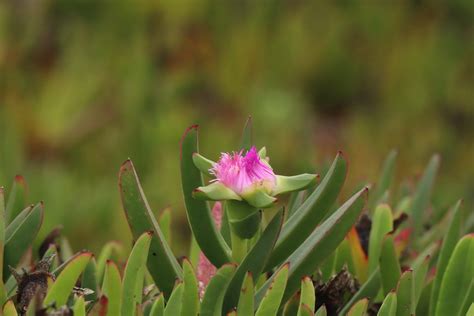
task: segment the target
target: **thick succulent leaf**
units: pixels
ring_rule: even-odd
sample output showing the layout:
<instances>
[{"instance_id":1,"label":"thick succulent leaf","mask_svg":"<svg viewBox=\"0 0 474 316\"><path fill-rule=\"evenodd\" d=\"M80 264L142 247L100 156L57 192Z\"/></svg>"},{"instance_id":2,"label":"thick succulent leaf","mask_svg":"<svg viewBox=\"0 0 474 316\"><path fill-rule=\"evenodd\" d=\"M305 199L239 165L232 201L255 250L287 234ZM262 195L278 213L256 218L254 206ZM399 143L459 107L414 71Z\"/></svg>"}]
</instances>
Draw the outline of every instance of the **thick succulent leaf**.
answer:
<instances>
[{"instance_id":1,"label":"thick succulent leaf","mask_svg":"<svg viewBox=\"0 0 474 316\"><path fill-rule=\"evenodd\" d=\"M369 255L368 270L369 274L375 270L379 264L380 256L382 245L383 239L387 233L393 230L393 218L391 209L389 205L385 204L381 204L375 209L374 214L372 220L372 224L369 239Z\"/></svg>"},{"instance_id":2,"label":"thick succulent leaf","mask_svg":"<svg viewBox=\"0 0 474 316\"><path fill-rule=\"evenodd\" d=\"M342 187L346 176L347 165L341 153L338 153L333 163L322 181L312 194L306 199L299 209L294 212L292 216L288 219L283 228L271 257L265 269L267 271L281 263L302 244L313 231L323 218L328 214Z\"/></svg>"},{"instance_id":3,"label":"thick succulent leaf","mask_svg":"<svg viewBox=\"0 0 474 316\"><path fill-rule=\"evenodd\" d=\"M162 293L160 293L160 294L156 300L153 303L149 316L164 316L164 297Z\"/></svg>"},{"instance_id":4,"label":"thick succulent leaf","mask_svg":"<svg viewBox=\"0 0 474 316\"><path fill-rule=\"evenodd\" d=\"M231 252L225 241L216 228L207 202L192 198L192 192L197 188L203 185L202 176L200 172L194 165L192 159L192 155L198 152L198 141L197 126L191 126L185 133L181 142L181 173L182 187L188 220L194 236L200 248L213 265L219 267L225 263L231 261Z\"/></svg>"},{"instance_id":5,"label":"thick succulent leaf","mask_svg":"<svg viewBox=\"0 0 474 316\"><path fill-rule=\"evenodd\" d=\"M433 288L431 293L430 306L430 315L433 315L435 311L435 305L438 300L439 293L442 279L447 266L449 260L455 247L457 242L461 236L462 232L462 214L461 209L462 201L458 201L453 209L453 215L450 223L449 228L444 238L438 259L436 267L436 274L433 283Z\"/></svg>"},{"instance_id":6,"label":"thick succulent leaf","mask_svg":"<svg viewBox=\"0 0 474 316\"><path fill-rule=\"evenodd\" d=\"M182 301L183 295L183 284L180 280L176 285L166 305L164 312L164 316L173 316L180 315L182 307L183 307ZM126 314L121 314L124 315Z\"/></svg>"},{"instance_id":7,"label":"thick succulent leaf","mask_svg":"<svg viewBox=\"0 0 474 316\"><path fill-rule=\"evenodd\" d=\"M231 280L226 292L224 303L224 308L223 313L236 306L242 282L246 274L249 272L253 275L260 276L274 246L280 232L284 217L282 209L274 216L272 220L267 226L262 235L252 249L248 253L242 262L241 262Z\"/></svg>"},{"instance_id":8,"label":"thick succulent leaf","mask_svg":"<svg viewBox=\"0 0 474 316\"><path fill-rule=\"evenodd\" d=\"M345 238L338 247L336 253L334 268L335 271L339 271L345 266L346 266L349 272L353 275L355 275L355 268L352 257L349 241Z\"/></svg>"},{"instance_id":9,"label":"thick succulent leaf","mask_svg":"<svg viewBox=\"0 0 474 316\"><path fill-rule=\"evenodd\" d=\"M290 218L294 213L303 203L305 199L307 191L305 190L303 191L292 192L290 195L289 200L287 204L287 218Z\"/></svg>"},{"instance_id":10,"label":"thick succulent leaf","mask_svg":"<svg viewBox=\"0 0 474 316\"><path fill-rule=\"evenodd\" d=\"M92 258L87 265L83 273L81 281L81 287L84 288L89 289L93 291L93 293L86 295L85 299L89 301L93 301L93 300L97 299L98 288L97 271L97 264L95 258Z\"/></svg>"},{"instance_id":11,"label":"thick succulent leaf","mask_svg":"<svg viewBox=\"0 0 474 316\"><path fill-rule=\"evenodd\" d=\"M116 254L120 254L124 253L122 244L116 241L111 241L107 243L106 243L104 247L102 249L97 260L97 274L98 284L102 284L103 282L104 274L108 260L110 260L115 252Z\"/></svg>"},{"instance_id":12,"label":"thick succulent leaf","mask_svg":"<svg viewBox=\"0 0 474 316\"><path fill-rule=\"evenodd\" d=\"M121 315L135 315L136 304L141 304L144 270L147 260L150 246L153 234L152 232L144 232L137 240L133 247L127 262L124 272L122 294Z\"/></svg>"},{"instance_id":13,"label":"thick succulent leaf","mask_svg":"<svg viewBox=\"0 0 474 316\"><path fill-rule=\"evenodd\" d=\"M74 257L64 268L58 276L52 285L47 294L43 302L44 306L48 306L54 303L58 307L65 305L69 296L79 277L84 270L91 259L93 254L89 252L84 252Z\"/></svg>"},{"instance_id":14,"label":"thick succulent leaf","mask_svg":"<svg viewBox=\"0 0 474 316\"><path fill-rule=\"evenodd\" d=\"M272 279L272 284L267 290L259 305L257 310L255 316L259 316L276 315L282 300L285 290L286 285L288 280L289 270L289 264L287 263L282 266L275 274L275 275Z\"/></svg>"},{"instance_id":15,"label":"thick succulent leaf","mask_svg":"<svg viewBox=\"0 0 474 316\"><path fill-rule=\"evenodd\" d=\"M192 193L192 197L198 200L204 200L202 201L209 200L213 201L232 200L237 200L239 201L243 199L232 190L219 182L212 182L206 186L201 186L195 189Z\"/></svg>"},{"instance_id":16,"label":"thick succulent leaf","mask_svg":"<svg viewBox=\"0 0 474 316\"><path fill-rule=\"evenodd\" d=\"M305 304L301 304L299 307L298 312L298 316L314 316L314 312L313 311L310 307Z\"/></svg>"},{"instance_id":17,"label":"thick succulent leaf","mask_svg":"<svg viewBox=\"0 0 474 316\"><path fill-rule=\"evenodd\" d=\"M239 299L237 307L237 315L242 316L254 316L254 284L252 274L253 273L247 272L246 276L243 281Z\"/></svg>"},{"instance_id":18,"label":"thick succulent leaf","mask_svg":"<svg viewBox=\"0 0 474 316\"><path fill-rule=\"evenodd\" d=\"M327 316L327 310L325 306L323 305L316 311L315 316Z\"/></svg>"},{"instance_id":19,"label":"thick succulent leaf","mask_svg":"<svg viewBox=\"0 0 474 316\"><path fill-rule=\"evenodd\" d=\"M106 264L102 288L102 293L108 298L108 303L107 316L112 316L119 315L121 306L122 285L120 273L118 268L116 264L112 261L108 260Z\"/></svg>"},{"instance_id":20,"label":"thick succulent leaf","mask_svg":"<svg viewBox=\"0 0 474 316\"><path fill-rule=\"evenodd\" d=\"M448 315L458 316L465 315L470 305L474 300L474 233L465 236L459 240L450 258L444 273L441 284L435 312L435 316Z\"/></svg>"},{"instance_id":21,"label":"thick succulent leaf","mask_svg":"<svg viewBox=\"0 0 474 316\"><path fill-rule=\"evenodd\" d=\"M367 310L369 300L365 298L363 299L362 299L357 302L352 306L347 315L350 316L364 316Z\"/></svg>"},{"instance_id":22,"label":"thick succulent leaf","mask_svg":"<svg viewBox=\"0 0 474 316\"><path fill-rule=\"evenodd\" d=\"M414 315L416 306L415 307L414 288L414 276L412 270L407 270L402 274L398 283L397 290L396 289L397 297L397 316L407 316Z\"/></svg>"},{"instance_id":23,"label":"thick succulent leaf","mask_svg":"<svg viewBox=\"0 0 474 316\"><path fill-rule=\"evenodd\" d=\"M376 269L368 278L367 280L360 288L352 297L349 301L339 313L338 316L345 316L349 309L358 301L363 298L375 298L380 288L381 284L381 280L380 273L379 269Z\"/></svg>"},{"instance_id":24,"label":"thick succulent leaf","mask_svg":"<svg viewBox=\"0 0 474 316\"><path fill-rule=\"evenodd\" d=\"M474 316L474 301L470 306L466 314L466 316Z\"/></svg>"},{"instance_id":25,"label":"thick succulent leaf","mask_svg":"<svg viewBox=\"0 0 474 316\"><path fill-rule=\"evenodd\" d=\"M439 155L434 155L430 160L426 168L422 177L418 183L411 205L411 211L410 213L413 219L414 236L419 236L421 231L424 218L425 211L430 201L432 188L435 180L436 174L438 170L440 162L440 158Z\"/></svg>"},{"instance_id":26,"label":"thick succulent leaf","mask_svg":"<svg viewBox=\"0 0 474 316\"><path fill-rule=\"evenodd\" d=\"M301 284L300 307L299 307L297 315L300 316L307 315L307 311L306 313L305 309L303 306L309 307L310 311L313 311L315 307L315 301L316 299L315 294L315 290L314 285L311 278L307 276L302 279Z\"/></svg>"},{"instance_id":27,"label":"thick succulent leaf","mask_svg":"<svg viewBox=\"0 0 474 316\"><path fill-rule=\"evenodd\" d=\"M15 224L14 228L7 227L5 234L4 260L3 271L3 277L5 281L10 274L8 266L16 267L25 252L32 244L41 226L43 219L44 207L42 202L31 208L21 222Z\"/></svg>"},{"instance_id":28,"label":"thick succulent leaf","mask_svg":"<svg viewBox=\"0 0 474 316\"><path fill-rule=\"evenodd\" d=\"M198 282L195 275L193 267L188 259L184 259L183 264L183 288L181 316L190 316L197 315L199 310Z\"/></svg>"},{"instance_id":29,"label":"thick succulent leaf","mask_svg":"<svg viewBox=\"0 0 474 316\"><path fill-rule=\"evenodd\" d=\"M6 223L10 223L10 221L14 218L26 207L27 199L27 184L25 180L21 175L16 175L13 184L8 197L8 201L6 207Z\"/></svg>"},{"instance_id":30,"label":"thick succulent leaf","mask_svg":"<svg viewBox=\"0 0 474 316\"><path fill-rule=\"evenodd\" d=\"M429 267L430 260L430 256L425 256L423 261L421 261L421 264L412 266L414 278L414 302L415 306L417 305L423 289L425 285L425 281Z\"/></svg>"},{"instance_id":31,"label":"thick succulent leaf","mask_svg":"<svg viewBox=\"0 0 474 316\"><path fill-rule=\"evenodd\" d=\"M361 282L365 282L368 276L368 259L366 254L363 249L361 244L361 240L357 231L354 225L347 235L346 239L348 240L350 247L351 254L354 265L355 270L355 274Z\"/></svg>"},{"instance_id":32,"label":"thick succulent leaf","mask_svg":"<svg viewBox=\"0 0 474 316\"><path fill-rule=\"evenodd\" d=\"M307 173L293 176L288 176L276 175L276 185L272 193L273 195L277 195L295 191L300 191L305 189L315 184L320 176L313 174L305 174Z\"/></svg>"},{"instance_id":33,"label":"thick succulent leaf","mask_svg":"<svg viewBox=\"0 0 474 316\"><path fill-rule=\"evenodd\" d=\"M136 240L145 232L153 232L150 248L151 255L148 258L147 267L155 282L167 298L170 295L176 279L182 277L182 271L163 235L147 201L132 162L128 160L120 167L119 182L122 204L133 236Z\"/></svg>"},{"instance_id":34,"label":"thick succulent leaf","mask_svg":"<svg viewBox=\"0 0 474 316\"><path fill-rule=\"evenodd\" d=\"M393 237L390 233L384 239L382 243L382 248L380 258L380 268L382 284L383 292L385 296L391 291L396 288L399 279L401 275L401 270L395 248Z\"/></svg>"},{"instance_id":35,"label":"thick succulent leaf","mask_svg":"<svg viewBox=\"0 0 474 316\"><path fill-rule=\"evenodd\" d=\"M195 167L199 169L199 171L208 176L212 176L211 172L210 171L213 167L215 164L215 162L209 159L208 159L196 152L197 153L193 153L192 157Z\"/></svg>"},{"instance_id":36,"label":"thick succulent leaf","mask_svg":"<svg viewBox=\"0 0 474 316\"><path fill-rule=\"evenodd\" d=\"M76 300L73 307L73 315L76 316L86 316L85 302L83 296L79 296Z\"/></svg>"},{"instance_id":37,"label":"thick succulent leaf","mask_svg":"<svg viewBox=\"0 0 474 316\"><path fill-rule=\"evenodd\" d=\"M319 226L314 231L306 240L287 260L290 264L290 270L288 282L282 302L286 302L298 289L300 285L300 281L303 276L312 274L323 260L332 252L336 249L359 216L361 212L367 196L367 190L366 188L356 193L325 221ZM269 287L272 281L272 276L257 293L257 303L262 297L263 292Z\"/></svg>"},{"instance_id":38,"label":"thick succulent leaf","mask_svg":"<svg viewBox=\"0 0 474 316\"><path fill-rule=\"evenodd\" d=\"M376 184L375 189L373 193L369 199L369 206L371 210L382 200L384 195L389 189L394 175L396 159L398 154L397 150L391 150L384 162L382 168L378 182Z\"/></svg>"},{"instance_id":39,"label":"thick succulent leaf","mask_svg":"<svg viewBox=\"0 0 474 316\"><path fill-rule=\"evenodd\" d=\"M172 221L171 213L171 209L166 207L160 215L158 219L159 226L166 241L170 246L171 243L171 219Z\"/></svg>"},{"instance_id":40,"label":"thick succulent leaf","mask_svg":"<svg viewBox=\"0 0 474 316\"><path fill-rule=\"evenodd\" d=\"M416 307L416 315L434 315L429 312L430 304L431 294L433 287L433 278L429 278L431 279L428 279L427 283L424 287L421 292L421 294Z\"/></svg>"},{"instance_id":41,"label":"thick succulent leaf","mask_svg":"<svg viewBox=\"0 0 474 316\"><path fill-rule=\"evenodd\" d=\"M224 297L227 288L236 269L236 265L232 264L225 264L219 269L209 283L206 289L204 296L202 300L200 312L200 316L220 316L221 314Z\"/></svg>"},{"instance_id":42,"label":"thick succulent leaf","mask_svg":"<svg viewBox=\"0 0 474 316\"><path fill-rule=\"evenodd\" d=\"M283 309L283 316L293 316L297 315L299 307L300 301L300 292L297 292L287 301Z\"/></svg>"},{"instance_id":43,"label":"thick succulent leaf","mask_svg":"<svg viewBox=\"0 0 474 316\"><path fill-rule=\"evenodd\" d=\"M337 254L337 249L332 253L331 253L319 267L319 271L321 272L322 280L322 281L327 282L333 275L336 270L334 269L336 256Z\"/></svg>"},{"instance_id":44,"label":"thick succulent leaf","mask_svg":"<svg viewBox=\"0 0 474 316\"><path fill-rule=\"evenodd\" d=\"M251 147L253 143L253 127L252 118L253 117L249 116L246 122L242 132L242 136L241 141L240 148L244 150L249 150Z\"/></svg>"},{"instance_id":45,"label":"thick succulent leaf","mask_svg":"<svg viewBox=\"0 0 474 316\"><path fill-rule=\"evenodd\" d=\"M396 316L397 310L397 297L396 293L392 290L385 298L377 314L377 316Z\"/></svg>"},{"instance_id":46,"label":"thick succulent leaf","mask_svg":"<svg viewBox=\"0 0 474 316\"><path fill-rule=\"evenodd\" d=\"M6 316L16 316L18 315L14 304L12 300L8 300L3 306L3 315Z\"/></svg>"}]
</instances>

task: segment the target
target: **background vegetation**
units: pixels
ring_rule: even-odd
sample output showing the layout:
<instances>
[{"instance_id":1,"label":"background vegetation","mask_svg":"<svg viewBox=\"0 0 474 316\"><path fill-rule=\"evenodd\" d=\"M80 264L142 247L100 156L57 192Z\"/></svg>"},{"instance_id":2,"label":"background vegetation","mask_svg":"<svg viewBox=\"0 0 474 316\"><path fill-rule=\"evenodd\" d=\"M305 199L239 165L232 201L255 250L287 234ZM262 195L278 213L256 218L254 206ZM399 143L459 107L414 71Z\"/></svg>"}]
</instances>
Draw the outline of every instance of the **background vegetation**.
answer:
<instances>
[{"instance_id":1,"label":"background vegetation","mask_svg":"<svg viewBox=\"0 0 474 316\"><path fill-rule=\"evenodd\" d=\"M266 145L277 173L292 174L309 171L322 172L337 150L343 150L351 163L347 188L374 180L382 160L391 148L399 148L398 178L412 179L420 173L433 152L441 153L442 164L434 197L435 207L445 209L461 196L465 197L465 207L472 210L474 195L474 122L473 87L474 79L473 36L474 4L470 0L436 1L402 1L373 5L361 5L351 0L326 3L299 1L159 1L25 0L0 2L0 184L9 188L16 173L24 175L29 185L31 202L44 198L46 210L42 234L61 224L76 249L86 247L95 251L105 240L116 239L129 243L131 237L120 204L117 183L118 167L128 156L132 157L154 211L170 206L180 219L175 220L174 249L179 255L190 236L186 228L179 178L179 140L185 128L195 122L201 125L201 151L211 158L217 158L219 151L235 150L246 115L253 115L257 146ZM118 214L111 223L106 214ZM344 192L344 200L352 192Z\"/></svg>"}]
</instances>

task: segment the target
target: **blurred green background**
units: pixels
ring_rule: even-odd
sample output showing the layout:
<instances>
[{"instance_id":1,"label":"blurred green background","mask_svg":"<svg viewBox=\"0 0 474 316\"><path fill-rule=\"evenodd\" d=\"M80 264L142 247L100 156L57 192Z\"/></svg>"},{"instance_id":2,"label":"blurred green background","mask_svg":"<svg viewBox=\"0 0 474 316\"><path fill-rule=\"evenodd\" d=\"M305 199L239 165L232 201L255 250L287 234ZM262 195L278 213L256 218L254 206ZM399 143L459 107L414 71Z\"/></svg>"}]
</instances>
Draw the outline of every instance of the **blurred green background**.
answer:
<instances>
[{"instance_id":1,"label":"blurred green background","mask_svg":"<svg viewBox=\"0 0 474 316\"><path fill-rule=\"evenodd\" d=\"M474 197L474 43L473 38L474 2L470 0L434 1L392 1L375 4L362 4L349 0L328 2L265 0L260 1L134 0L101 1L85 0L8 0L0 2L0 184L10 188L15 174L23 174L28 181L31 201L45 200L46 215L42 236L60 224L76 249L87 248L95 250L107 240L114 239L129 243L131 238L121 209L117 183L119 165L128 157L132 158L142 180L146 194L155 213L170 205L175 216L174 250L181 256L189 235L185 222L178 170L179 140L186 127L195 123L200 124L201 150L208 157L217 158L220 152L236 149L245 119L252 114L257 146L266 145L275 171L282 174L322 170L340 148L351 162L344 197L361 183L375 181L380 164L391 148L399 148L397 179L415 180L434 151L442 155L442 164L434 197L436 207L445 208L462 196L471 210Z\"/></svg>"}]
</instances>

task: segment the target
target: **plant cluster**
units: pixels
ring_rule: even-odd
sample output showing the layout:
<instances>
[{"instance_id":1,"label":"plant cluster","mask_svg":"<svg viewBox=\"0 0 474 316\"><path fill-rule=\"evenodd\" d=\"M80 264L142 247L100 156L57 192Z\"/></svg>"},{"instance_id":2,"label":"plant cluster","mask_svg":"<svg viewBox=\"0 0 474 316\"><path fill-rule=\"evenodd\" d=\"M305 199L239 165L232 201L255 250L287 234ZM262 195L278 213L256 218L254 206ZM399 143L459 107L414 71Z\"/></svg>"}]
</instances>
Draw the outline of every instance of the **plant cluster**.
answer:
<instances>
[{"instance_id":1,"label":"plant cluster","mask_svg":"<svg viewBox=\"0 0 474 316\"><path fill-rule=\"evenodd\" d=\"M0 192L0 297L3 315L96 315L121 316L144 315L148 316L283 315L348 315L352 316L373 315L389 316L418 315L474 315L474 215L463 212L460 200L438 220L429 217L430 197L440 159L434 155L413 191L402 189L396 197L391 190L397 152L391 152L385 161L379 180L373 189L368 187L360 188L342 204L337 201L347 173L347 162L342 153L338 154L320 182L318 175L279 176L274 173L264 148L258 151L252 144L250 119L244 129L242 144L237 152L223 154L217 163L200 155L198 148L198 128L194 125L186 131L181 142L181 177L185 207L193 238L190 254L187 258L177 259L171 251L171 211L166 209L157 219L148 203L131 160L124 161L119 173L119 188L123 206L134 240L132 251L127 255L121 245L115 242L107 243L96 258L90 251L74 252L58 229L52 231L40 245L36 254L31 250L43 218L43 202L24 208L26 200L25 183L21 177L17 177L7 199L2 188ZM287 203L279 197L289 193Z\"/></svg>"}]
</instances>

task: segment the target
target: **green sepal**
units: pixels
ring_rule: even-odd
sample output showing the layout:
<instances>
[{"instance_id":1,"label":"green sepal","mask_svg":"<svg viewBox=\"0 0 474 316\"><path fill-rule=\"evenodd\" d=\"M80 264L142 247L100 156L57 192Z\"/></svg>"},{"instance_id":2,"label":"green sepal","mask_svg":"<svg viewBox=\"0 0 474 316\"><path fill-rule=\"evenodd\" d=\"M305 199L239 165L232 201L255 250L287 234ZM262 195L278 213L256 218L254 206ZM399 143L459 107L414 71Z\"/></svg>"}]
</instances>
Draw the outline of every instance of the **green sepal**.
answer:
<instances>
[{"instance_id":1,"label":"green sepal","mask_svg":"<svg viewBox=\"0 0 474 316\"><path fill-rule=\"evenodd\" d=\"M305 189L315 184L316 184L317 180L319 176L315 174L309 174L306 173L298 175L292 176L288 176L276 175L276 185L272 193L273 195L277 195L291 192L296 191L300 191Z\"/></svg>"},{"instance_id":2,"label":"green sepal","mask_svg":"<svg viewBox=\"0 0 474 316\"><path fill-rule=\"evenodd\" d=\"M259 154L260 159L265 159L267 154L267 151L265 146L263 147L258 151L258 156Z\"/></svg>"},{"instance_id":3,"label":"green sepal","mask_svg":"<svg viewBox=\"0 0 474 316\"><path fill-rule=\"evenodd\" d=\"M277 200L276 198L271 196L264 191L264 190L260 188L256 188L254 189L249 191L242 194L242 196L248 204L249 204L257 208L268 208L274 205L274 204Z\"/></svg>"},{"instance_id":4,"label":"green sepal","mask_svg":"<svg viewBox=\"0 0 474 316\"><path fill-rule=\"evenodd\" d=\"M204 174L208 176L212 176L211 172L210 174L210 169L214 167L215 162L211 160L206 158L198 153L193 153L192 158L193 162L197 169L198 169Z\"/></svg>"},{"instance_id":5,"label":"green sepal","mask_svg":"<svg viewBox=\"0 0 474 316\"><path fill-rule=\"evenodd\" d=\"M249 239L253 237L258 230L261 220L261 214L258 209L252 206L245 202L235 201L227 201L224 206L228 215L228 219L231 231L238 236L243 239Z\"/></svg>"},{"instance_id":6,"label":"green sepal","mask_svg":"<svg viewBox=\"0 0 474 316\"><path fill-rule=\"evenodd\" d=\"M225 200L241 200L243 199L232 190L221 183L216 181L217 182L213 182L206 186L201 186L195 189L192 193L192 195L195 199L202 200L220 201Z\"/></svg>"}]
</instances>

